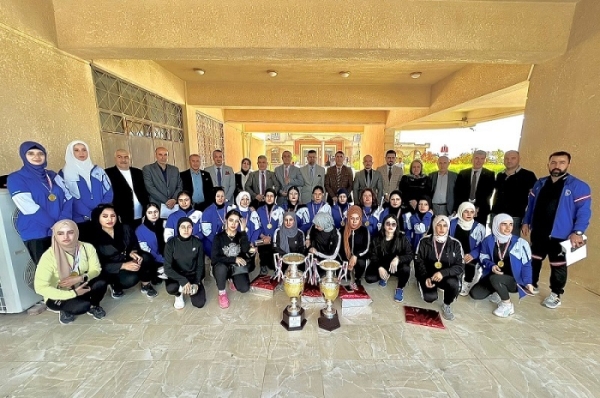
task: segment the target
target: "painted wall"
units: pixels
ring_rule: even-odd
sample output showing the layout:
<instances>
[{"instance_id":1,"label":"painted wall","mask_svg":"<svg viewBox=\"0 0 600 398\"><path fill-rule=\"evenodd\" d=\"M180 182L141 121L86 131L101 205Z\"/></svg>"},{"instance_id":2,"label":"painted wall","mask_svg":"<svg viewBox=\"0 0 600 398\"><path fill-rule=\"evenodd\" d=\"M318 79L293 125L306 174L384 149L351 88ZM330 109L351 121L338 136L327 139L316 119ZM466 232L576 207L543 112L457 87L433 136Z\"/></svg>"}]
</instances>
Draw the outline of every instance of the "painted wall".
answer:
<instances>
[{"instance_id":1,"label":"painted wall","mask_svg":"<svg viewBox=\"0 0 600 398\"><path fill-rule=\"evenodd\" d=\"M249 158L251 159L252 163L252 170L258 170L257 161L258 156L262 155L266 155L266 148L265 141L253 137L250 141L250 154Z\"/></svg>"},{"instance_id":2,"label":"painted wall","mask_svg":"<svg viewBox=\"0 0 600 398\"><path fill-rule=\"evenodd\" d=\"M385 125L383 124L377 125L365 125L364 132L361 138L360 152L361 158L361 170L362 168L362 158L366 155L371 155L373 158L373 167L377 168L385 163L385 151L392 148L385 148Z\"/></svg>"},{"instance_id":3,"label":"painted wall","mask_svg":"<svg viewBox=\"0 0 600 398\"><path fill-rule=\"evenodd\" d=\"M566 54L550 62L535 66L532 74L528 100L525 114L521 144L522 162L524 166L533 170L540 176L548 174L547 163L548 155L554 151L565 150L571 153L573 157L569 172L591 185L593 196L600 185L600 176L597 172L597 159L600 146L598 138L598 131L600 124L600 75L598 67L600 63L600 27L597 23L597 17L600 13L600 2L593 0L582 0L577 5L569 47ZM600 260L600 224L597 219L600 212L600 201L596 195L593 202L593 214L591 226L588 231L588 259L571 267L568 272L571 283L576 282L595 292L600 294L600 275L597 271L597 264Z\"/></svg>"}]
</instances>

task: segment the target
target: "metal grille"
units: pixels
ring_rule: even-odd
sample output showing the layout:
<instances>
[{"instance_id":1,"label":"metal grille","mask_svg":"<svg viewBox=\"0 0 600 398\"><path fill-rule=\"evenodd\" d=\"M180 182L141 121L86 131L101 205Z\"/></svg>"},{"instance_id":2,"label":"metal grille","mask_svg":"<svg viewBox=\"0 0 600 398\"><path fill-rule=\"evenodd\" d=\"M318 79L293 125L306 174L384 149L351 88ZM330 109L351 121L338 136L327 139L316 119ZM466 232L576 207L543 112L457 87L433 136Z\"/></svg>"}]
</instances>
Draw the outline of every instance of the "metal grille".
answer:
<instances>
[{"instance_id":1,"label":"metal grille","mask_svg":"<svg viewBox=\"0 0 600 398\"><path fill-rule=\"evenodd\" d=\"M113 154L116 149L128 149L132 155L132 165L138 168L155 161L153 151L156 147L165 146L170 152L168 161L182 169L186 167L184 136L181 106L96 68L92 68L96 93L105 163L108 167L114 164ZM151 145L139 145L139 139L148 139ZM167 145L163 145L166 140ZM144 150L140 151L141 146Z\"/></svg>"},{"instance_id":2,"label":"metal grille","mask_svg":"<svg viewBox=\"0 0 600 398\"><path fill-rule=\"evenodd\" d=\"M35 272L37 267L35 263L30 259L24 271L23 277L25 282L30 289L34 290L34 284Z\"/></svg>"},{"instance_id":3,"label":"metal grille","mask_svg":"<svg viewBox=\"0 0 600 398\"><path fill-rule=\"evenodd\" d=\"M196 126L198 142L198 153L201 159L201 169L212 164L212 153L215 149L219 149L223 150L224 146L224 136L223 123L220 122L200 112L196 112Z\"/></svg>"}]
</instances>

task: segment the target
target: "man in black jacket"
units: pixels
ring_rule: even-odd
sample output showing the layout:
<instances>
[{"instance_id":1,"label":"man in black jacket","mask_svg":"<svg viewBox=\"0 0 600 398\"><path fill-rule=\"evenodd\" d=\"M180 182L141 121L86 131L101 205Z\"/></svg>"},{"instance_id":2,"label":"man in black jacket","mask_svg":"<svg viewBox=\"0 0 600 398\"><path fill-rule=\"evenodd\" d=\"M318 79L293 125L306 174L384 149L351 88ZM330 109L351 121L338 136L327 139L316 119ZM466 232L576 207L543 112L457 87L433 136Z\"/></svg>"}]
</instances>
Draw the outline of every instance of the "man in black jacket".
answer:
<instances>
[{"instance_id":1,"label":"man in black jacket","mask_svg":"<svg viewBox=\"0 0 600 398\"><path fill-rule=\"evenodd\" d=\"M472 161L473 167L460 172L456 181L455 190L454 212L458 210L458 206L462 203L468 201L475 205L477 213L475 220L486 226L488 216L490 212L490 200L494 189L495 179L494 171L483 168L487 155L485 151L479 150L474 152Z\"/></svg>"},{"instance_id":2,"label":"man in black jacket","mask_svg":"<svg viewBox=\"0 0 600 398\"><path fill-rule=\"evenodd\" d=\"M130 153L124 149L118 149L115 153L115 166L104 169L111 182L114 194L113 200L116 212L120 215L121 222L129 225L134 229L141 224L144 210L149 201L149 197L144 182L143 174L141 170L131 166L131 160Z\"/></svg>"},{"instance_id":3,"label":"man in black jacket","mask_svg":"<svg viewBox=\"0 0 600 398\"><path fill-rule=\"evenodd\" d=\"M190 169L184 171L180 173L183 187L183 190L190 192L192 195L193 206L195 210L203 211L214 202L214 193L212 179L209 173L200 169L201 161L200 156L196 154L192 154L189 158Z\"/></svg>"}]
</instances>

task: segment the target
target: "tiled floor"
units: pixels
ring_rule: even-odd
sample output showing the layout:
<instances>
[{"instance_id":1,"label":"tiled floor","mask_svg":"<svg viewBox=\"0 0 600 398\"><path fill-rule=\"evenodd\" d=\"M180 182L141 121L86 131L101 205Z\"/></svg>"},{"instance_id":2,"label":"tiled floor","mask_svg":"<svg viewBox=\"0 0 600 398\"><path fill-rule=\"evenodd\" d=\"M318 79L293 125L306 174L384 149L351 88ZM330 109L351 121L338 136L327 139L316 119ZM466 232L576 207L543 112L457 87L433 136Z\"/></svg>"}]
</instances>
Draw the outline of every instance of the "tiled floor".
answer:
<instances>
[{"instance_id":1,"label":"tiled floor","mask_svg":"<svg viewBox=\"0 0 600 398\"><path fill-rule=\"evenodd\" d=\"M281 290L271 299L249 294L229 293L232 307L223 311L217 306L215 280L207 278L208 302L204 310L188 306L178 312L161 285L158 297L152 300L142 295L137 287L119 301L107 296L102 303L108 314L104 320L96 321L86 315L80 316L73 325L61 326L55 313L46 312L38 316L0 315L0 397L245 397L404 397L524 397L600 397L600 301L598 297L573 284L568 285L563 305L555 311L539 306L548 287L542 284L540 297L527 298L516 306L516 314L507 320L492 316L493 305L487 301L475 302L462 296L454 306L456 321L446 323L447 329L439 330L405 324L402 305L392 302L393 285L383 289L375 285L366 287L374 301L370 307L357 314L341 317L342 327L334 332L321 331L317 326L318 306L308 305L308 323L301 332L287 332L279 324L287 298ZM405 304L433 308L439 306L422 303L412 281L406 292Z\"/></svg>"}]
</instances>

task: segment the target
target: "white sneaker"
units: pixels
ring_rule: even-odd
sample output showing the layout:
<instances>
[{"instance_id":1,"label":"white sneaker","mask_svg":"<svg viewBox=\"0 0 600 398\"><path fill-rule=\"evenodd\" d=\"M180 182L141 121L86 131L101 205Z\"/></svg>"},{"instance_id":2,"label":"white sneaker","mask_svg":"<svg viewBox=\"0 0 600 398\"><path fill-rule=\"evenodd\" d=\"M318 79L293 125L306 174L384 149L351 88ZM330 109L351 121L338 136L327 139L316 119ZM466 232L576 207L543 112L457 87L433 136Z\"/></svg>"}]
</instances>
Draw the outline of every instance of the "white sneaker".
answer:
<instances>
[{"instance_id":1,"label":"white sneaker","mask_svg":"<svg viewBox=\"0 0 600 398\"><path fill-rule=\"evenodd\" d=\"M500 304L502 301L500 297L497 292L494 292L494 293L488 296L488 300L493 303L496 304Z\"/></svg>"},{"instance_id":2,"label":"white sneaker","mask_svg":"<svg viewBox=\"0 0 600 398\"><path fill-rule=\"evenodd\" d=\"M467 296L469 293L473 285L472 283L467 282L463 282L461 290L459 294L462 296Z\"/></svg>"},{"instance_id":3,"label":"white sneaker","mask_svg":"<svg viewBox=\"0 0 600 398\"><path fill-rule=\"evenodd\" d=\"M557 294L553 293L551 293L542 303L542 305L548 307L546 308L554 309L561 305L561 301Z\"/></svg>"},{"instance_id":4,"label":"white sneaker","mask_svg":"<svg viewBox=\"0 0 600 398\"><path fill-rule=\"evenodd\" d=\"M175 297L174 308L178 310L182 309L185 307L185 303L184 299L183 294L179 294L181 295Z\"/></svg>"},{"instance_id":5,"label":"white sneaker","mask_svg":"<svg viewBox=\"0 0 600 398\"><path fill-rule=\"evenodd\" d=\"M507 303L501 302L498 305L497 309L493 311L493 314L499 317L505 318L513 314L514 314L514 306L511 302Z\"/></svg>"}]
</instances>

